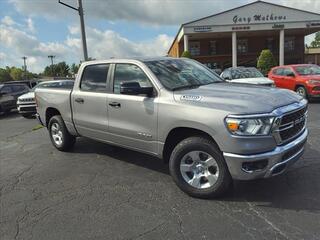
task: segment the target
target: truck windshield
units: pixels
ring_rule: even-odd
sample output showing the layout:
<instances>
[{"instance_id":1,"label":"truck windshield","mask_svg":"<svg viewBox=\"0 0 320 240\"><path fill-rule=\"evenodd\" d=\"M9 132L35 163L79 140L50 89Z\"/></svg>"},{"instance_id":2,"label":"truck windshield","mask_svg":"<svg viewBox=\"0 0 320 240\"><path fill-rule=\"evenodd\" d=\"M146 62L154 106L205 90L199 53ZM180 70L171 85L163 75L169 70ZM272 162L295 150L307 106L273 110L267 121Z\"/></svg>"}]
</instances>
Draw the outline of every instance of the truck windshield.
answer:
<instances>
[{"instance_id":1,"label":"truck windshield","mask_svg":"<svg viewBox=\"0 0 320 240\"><path fill-rule=\"evenodd\" d=\"M216 74L199 63L191 60L183 59L165 59L163 60L158 60L146 61L144 62L147 66L155 75L159 80L164 87L168 89L173 91L179 89L196 87L213 83L222 82L223 80Z\"/></svg>"},{"instance_id":2,"label":"truck windshield","mask_svg":"<svg viewBox=\"0 0 320 240\"><path fill-rule=\"evenodd\" d=\"M315 65L309 65L305 66L300 66L294 67L296 71L299 75L320 75L320 67Z\"/></svg>"}]
</instances>

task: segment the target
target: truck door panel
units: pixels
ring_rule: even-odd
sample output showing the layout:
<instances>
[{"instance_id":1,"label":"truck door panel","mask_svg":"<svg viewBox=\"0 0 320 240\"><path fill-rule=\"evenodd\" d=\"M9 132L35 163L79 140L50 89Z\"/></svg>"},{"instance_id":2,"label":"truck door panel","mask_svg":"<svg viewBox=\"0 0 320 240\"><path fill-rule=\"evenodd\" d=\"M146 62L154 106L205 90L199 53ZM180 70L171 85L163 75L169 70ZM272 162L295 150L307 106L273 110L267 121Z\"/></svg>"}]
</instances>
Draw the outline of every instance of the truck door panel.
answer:
<instances>
[{"instance_id":1,"label":"truck door panel","mask_svg":"<svg viewBox=\"0 0 320 240\"><path fill-rule=\"evenodd\" d=\"M82 78L80 84L79 89L75 89L72 93L71 100L72 104L73 116L74 123L77 130L80 135L92 138L101 140L105 140L106 138L108 128L107 87L107 78L109 70L109 64L96 64L87 66L83 71Z\"/></svg>"},{"instance_id":2,"label":"truck door panel","mask_svg":"<svg viewBox=\"0 0 320 240\"><path fill-rule=\"evenodd\" d=\"M156 153L157 151L156 147L157 133L157 116L158 110L157 97L149 97L138 95L128 95L120 94L120 83L126 81L138 81L141 87L149 87L153 85L143 71L138 66L131 64L116 64L115 69L114 76L113 93L108 95L108 106L109 128L110 140L118 144L140 149L149 152Z\"/></svg>"}]
</instances>

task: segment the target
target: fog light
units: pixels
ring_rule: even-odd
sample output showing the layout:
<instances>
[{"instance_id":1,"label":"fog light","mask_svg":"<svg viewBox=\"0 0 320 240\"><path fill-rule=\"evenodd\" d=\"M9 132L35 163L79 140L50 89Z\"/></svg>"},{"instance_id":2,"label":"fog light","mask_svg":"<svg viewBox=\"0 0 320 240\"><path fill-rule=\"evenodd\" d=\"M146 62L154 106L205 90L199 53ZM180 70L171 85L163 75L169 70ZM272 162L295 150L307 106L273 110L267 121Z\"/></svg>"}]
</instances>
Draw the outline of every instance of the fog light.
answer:
<instances>
[{"instance_id":1,"label":"fog light","mask_svg":"<svg viewBox=\"0 0 320 240\"><path fill-rule=\"evenodd\" d=\"M250 172L262 170L267 167L268 164L268 160L266 159L262 159L264 160L261 160L253 162L244 162L242 165L242 169L246 172Z\"/></svg>"}]
</instances>

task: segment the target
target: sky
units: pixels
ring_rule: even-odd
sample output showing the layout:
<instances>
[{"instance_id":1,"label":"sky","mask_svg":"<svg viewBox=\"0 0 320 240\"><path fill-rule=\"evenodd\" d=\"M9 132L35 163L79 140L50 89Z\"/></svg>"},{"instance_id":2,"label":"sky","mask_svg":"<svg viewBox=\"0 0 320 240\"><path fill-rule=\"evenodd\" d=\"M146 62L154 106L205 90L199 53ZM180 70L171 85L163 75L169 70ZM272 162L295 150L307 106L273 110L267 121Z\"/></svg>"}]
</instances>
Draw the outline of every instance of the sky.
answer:
<instances>
[{"instance_id":1,"label":"sky","mask_svg":"<svg viewBox=\"0 0 320 240\"><path fill-rule=\"evenodd\" d=\"M181 24L193 20L252 2L252 0L83 0L89 57L96 59L106 59L112 57L157 56L161 56L166 54ZM51 64L48 55L55 55L55 62L65 61L69 64L74 63L79 63L82 58L82 53L79 23L79 16L77 12L58 3L58 0L0 0L0 67L11 66L21 67L23 63L22 56L27 56L27 70L38 73L42 72L45 66ZM320 13L320 0L266 0L282 5ZM63 0L68 4L77 7L77 0ZM308 36L305 40L307 44L312 40L313 36Z\"/></svg>"}]
</instances>

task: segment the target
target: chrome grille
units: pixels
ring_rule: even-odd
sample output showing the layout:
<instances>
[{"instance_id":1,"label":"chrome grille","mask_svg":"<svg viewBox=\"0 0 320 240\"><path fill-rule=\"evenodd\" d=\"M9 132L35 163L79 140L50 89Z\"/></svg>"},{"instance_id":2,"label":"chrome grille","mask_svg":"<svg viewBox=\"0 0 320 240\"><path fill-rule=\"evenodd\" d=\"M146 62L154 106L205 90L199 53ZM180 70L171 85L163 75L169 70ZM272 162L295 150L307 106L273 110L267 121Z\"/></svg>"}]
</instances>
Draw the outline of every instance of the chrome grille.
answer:
<instances>
[{"instance_id":1,"label":"chrome grille","mask_svg":"<svg viewBox=\"0 0 320 240\"><path fill-rule=\"evenodd\" d=\"M278 127L275 131L277 134L278 144L282 144L287 142L299 135L305 127L307 118L307 106L304 106L304 107L284 114L284 115L280 117L280 121Z\"/></svg>"}]
</instances>

